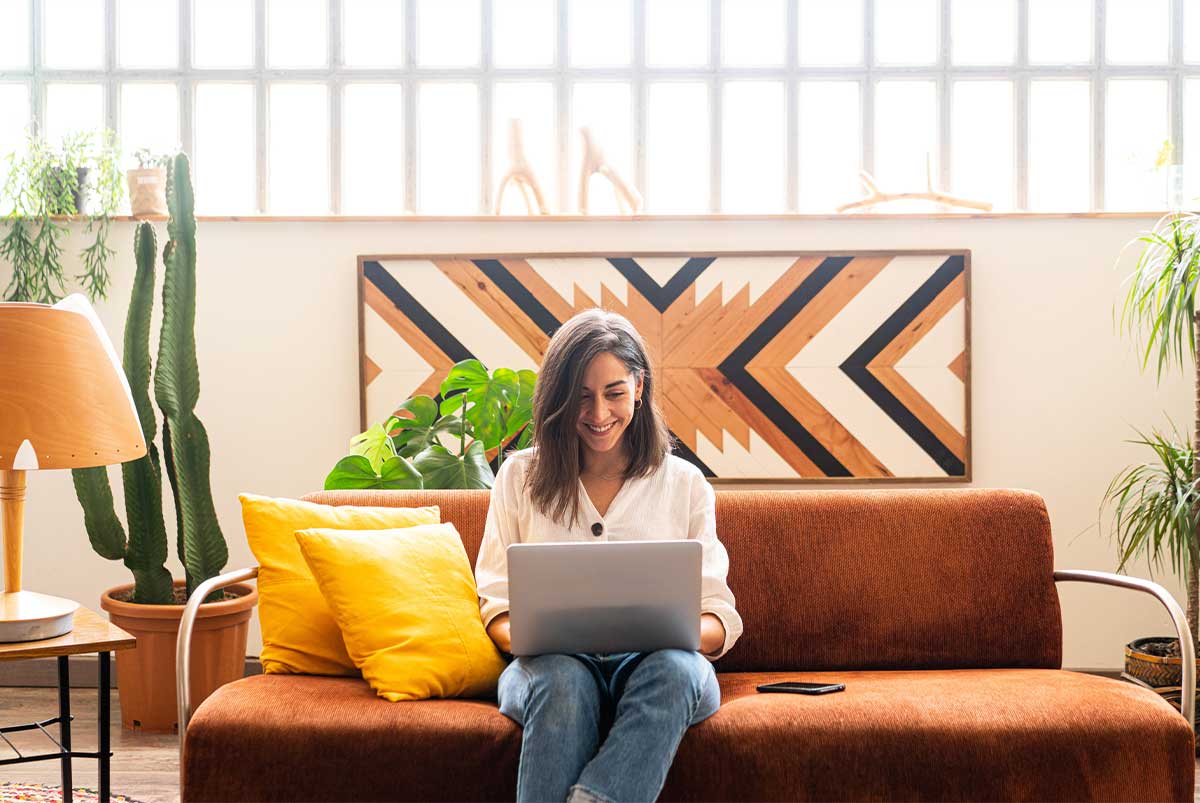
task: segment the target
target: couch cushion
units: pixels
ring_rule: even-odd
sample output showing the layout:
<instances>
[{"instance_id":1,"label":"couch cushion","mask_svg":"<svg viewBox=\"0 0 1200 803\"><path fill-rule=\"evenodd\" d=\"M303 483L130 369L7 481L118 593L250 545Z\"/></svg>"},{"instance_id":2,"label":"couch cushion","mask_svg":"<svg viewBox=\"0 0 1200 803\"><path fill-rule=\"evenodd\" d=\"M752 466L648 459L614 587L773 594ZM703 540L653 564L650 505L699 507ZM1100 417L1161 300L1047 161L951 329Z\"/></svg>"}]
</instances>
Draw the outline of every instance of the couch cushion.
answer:
<instances>
[{"instance_id":1,"label":"couch cushion","mask_svg":"<svg viewBox=\"0 0 1200 803\"><path fill-rule=\"evenodd\" d=\"M719 673L723 700L719 713L688 730L669 776L661 800L1191 800L1195 753L1191 732L1177 712L1151 692L1116 680L1056 670L1009 669L816 673ZM185 775L185 801L282 800L513 800L521 730L489 701L445 700L391 703L378 699L361 679L267 675L244 679L222 687L199 707L188 729ZM756 684L786 679L845 682L847 691L818 697L755 693Z\"/></svg>"},{"instance_id":2,"label":"couch cushion","mask_svg":"<svg viewBox=\"0 0 1200 803\"><path fill-rule=\"evenodd\" d=\"M1024 490L923 488L898 490L717 491L716 500L717 531L729 554L729 583L745 628L735 647L716 664L718 671L973 668L1005 667L1060 668L1062 644L1061 613L1053 575L1053 554L1049 518L1041 495ZM331 505L439 505L444 520L455 524L473 564L476 559L490 497L488 491L342 491L311 494L304 499Z\"/></svg>"}]
</instances>

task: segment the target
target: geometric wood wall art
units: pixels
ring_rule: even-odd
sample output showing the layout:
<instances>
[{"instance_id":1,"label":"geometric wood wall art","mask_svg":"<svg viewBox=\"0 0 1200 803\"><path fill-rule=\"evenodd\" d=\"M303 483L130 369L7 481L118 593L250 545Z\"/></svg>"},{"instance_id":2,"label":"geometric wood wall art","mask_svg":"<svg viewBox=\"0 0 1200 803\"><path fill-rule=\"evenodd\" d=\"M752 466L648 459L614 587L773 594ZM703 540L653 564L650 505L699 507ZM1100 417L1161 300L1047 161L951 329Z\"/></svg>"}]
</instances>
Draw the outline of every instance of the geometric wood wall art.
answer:
<instances>
[{"instance_id":1,"label":"geometric wood wall art","mask_svg":"<svg viewBox=\"0 0 1200 803\"><path fill-rule=\"evenodd\" d=\"M932 251L810 252L372 256L359 258L361 425L384 420L402 400L416 394L434 395L450 366L473 356L489 367L538 368L550 335L574 313L597 305L623 313L644 336L659 384L659 402L679 443L678 452L716 482L964 481L970 479L970 422L969 251Z\"/></svg>"}]
</instances>

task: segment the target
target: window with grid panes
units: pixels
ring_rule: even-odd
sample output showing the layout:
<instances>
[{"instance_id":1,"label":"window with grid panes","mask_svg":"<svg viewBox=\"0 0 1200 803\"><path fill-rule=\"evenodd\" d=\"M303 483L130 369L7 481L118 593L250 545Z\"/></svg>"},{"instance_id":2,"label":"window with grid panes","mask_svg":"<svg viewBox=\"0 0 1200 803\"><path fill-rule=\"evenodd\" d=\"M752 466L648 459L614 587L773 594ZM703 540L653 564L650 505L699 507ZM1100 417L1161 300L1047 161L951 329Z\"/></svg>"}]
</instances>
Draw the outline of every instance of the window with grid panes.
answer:
<instances>
[{"instance_id":1,"label":"window with grid panes","mask_svg":"<svg viewBox=\"0 0 1200 803\"><path fill-rule=\"evenodd\" d=\"M1200 158L1187 159L1187 144L1200 139L1200 0L0 0L0 153L18 150L29 126L52 141L78 129L115 128L125 152L182 148L193 157L200 212L210 214L433 214L526 213L526 201L513 188L495 197L508 168L511 121L519 120L525 151L552 213L574 214L585 188L593 215L617 211L610 185L594 176L580 188L580 128L589 127L611 165L638 189L650 214L829 212L860 197L859 171L867 171L883 191L923 190L927 181L959 196L989 201L997 211L1159 210L1171 205L1164 142L1183 171L1184 202L1193 206L1200 191Z\"/></svg>"}]
</instances>

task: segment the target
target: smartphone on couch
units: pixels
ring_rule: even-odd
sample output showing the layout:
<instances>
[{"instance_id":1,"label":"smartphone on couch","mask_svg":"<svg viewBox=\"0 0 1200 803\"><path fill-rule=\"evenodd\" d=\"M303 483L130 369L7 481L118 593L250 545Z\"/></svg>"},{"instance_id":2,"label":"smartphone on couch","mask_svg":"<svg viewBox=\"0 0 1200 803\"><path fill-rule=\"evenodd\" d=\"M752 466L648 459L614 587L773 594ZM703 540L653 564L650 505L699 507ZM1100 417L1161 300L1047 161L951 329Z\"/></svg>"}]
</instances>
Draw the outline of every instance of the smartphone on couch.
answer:
<instances>
[{"instance_id":1,"label":"smartphone on couch","mask_svg":"<svg viewBox=\"0 0 1200 803\"><path fill-rule=\"evenodd\" d=\"M785 682L776 682L778 683L765 684L757 686L757 692L771 692L805 694L814 695L830 693L844 690L846 686L842 683Z\"/></svg>"}]
</instances>

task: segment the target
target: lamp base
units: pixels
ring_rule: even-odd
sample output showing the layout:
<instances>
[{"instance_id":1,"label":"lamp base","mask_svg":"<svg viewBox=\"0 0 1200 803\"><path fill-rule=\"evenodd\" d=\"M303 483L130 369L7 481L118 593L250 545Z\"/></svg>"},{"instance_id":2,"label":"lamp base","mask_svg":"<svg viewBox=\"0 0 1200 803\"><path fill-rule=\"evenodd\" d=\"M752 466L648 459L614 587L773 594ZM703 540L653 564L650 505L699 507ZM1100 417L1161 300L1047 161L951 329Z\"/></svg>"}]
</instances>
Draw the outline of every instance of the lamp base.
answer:
<instances>
[{"instance_id":1,"label":"lamp base","mask_svg":"<svg viewBox=\"0 0 1200 803\"><path fill-rule=\"evenodd\" d=\"M0 598L0 643L22 642L49 639L69 633L73 627L73 615L80 605L74 601L29 591L5 592Z\"/></svg>"}]
</instances>

